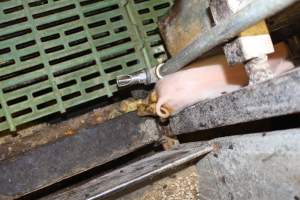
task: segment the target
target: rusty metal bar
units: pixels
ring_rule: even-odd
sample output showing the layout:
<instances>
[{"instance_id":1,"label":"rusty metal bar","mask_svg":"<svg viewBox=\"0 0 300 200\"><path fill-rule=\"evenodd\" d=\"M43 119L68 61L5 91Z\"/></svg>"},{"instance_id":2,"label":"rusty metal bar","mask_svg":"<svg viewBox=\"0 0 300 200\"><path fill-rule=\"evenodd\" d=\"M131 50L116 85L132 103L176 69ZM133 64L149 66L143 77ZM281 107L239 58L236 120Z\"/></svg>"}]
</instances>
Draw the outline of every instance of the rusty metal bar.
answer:
<instances>
[{"instance_id":1,"label":"rusty metal bar","mask_svg":"<svg viewBox=\"0 0 300 200\"><path fill-rule=\"evenodd\" d=\"M58 140L50 144L38 147L22 154L0 161L0 199L10 199L18 197L50 185L57 182L113 160L134 151L141 147L158 141L160 137L160 133L158 128L154 119L144 118L140 118L134 113L129 113L108 121L102 124L80 129L73 135Z\"/></svg>"}]
</instances>

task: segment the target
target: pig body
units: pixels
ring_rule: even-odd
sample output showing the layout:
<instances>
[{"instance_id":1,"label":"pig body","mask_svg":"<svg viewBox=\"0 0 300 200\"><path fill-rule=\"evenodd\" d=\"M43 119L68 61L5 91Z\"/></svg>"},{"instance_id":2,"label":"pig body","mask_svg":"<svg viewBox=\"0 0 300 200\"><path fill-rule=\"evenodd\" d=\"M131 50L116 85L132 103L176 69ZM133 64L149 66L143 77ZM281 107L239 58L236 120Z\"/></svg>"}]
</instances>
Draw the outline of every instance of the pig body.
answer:
<instances>
[{"instance_id":1,"label":"pig body","mask_svg":"<svg viewBox=\"0 0 300 200\"><path fill-rule=\"evenodd\" d=\"M248 77L242 65L231 67L228 66L226 59L222 54L218 56L215 56L208 59L196 61L186 69L167 76L157 82L155 88L155 92L158 97L158 100L156 106L156 112L159 117L166 118L180 111L186 107L203 100L217 97L225 93L229 93L239 89L248 84ZM269 56L269 62L274 75L276 76L294 67L293 63L287 60L287 49L284 44L275 45L276 52Z\"/></svg>"}]
</instances>

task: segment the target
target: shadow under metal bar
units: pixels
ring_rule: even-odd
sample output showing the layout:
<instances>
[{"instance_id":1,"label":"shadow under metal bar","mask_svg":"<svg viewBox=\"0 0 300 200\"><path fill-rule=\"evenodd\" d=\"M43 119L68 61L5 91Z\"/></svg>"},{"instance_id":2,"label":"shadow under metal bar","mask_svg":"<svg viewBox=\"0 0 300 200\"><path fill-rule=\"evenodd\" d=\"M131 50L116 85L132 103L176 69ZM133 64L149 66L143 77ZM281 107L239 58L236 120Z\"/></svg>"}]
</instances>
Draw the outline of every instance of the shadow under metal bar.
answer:
<instances>
[{"instance_id":1,"label":"shadow under metal bar","mask_svg":"<svg viewBox=\"0 0 300 200\"><path fill-rule=\"evenodd\" d=\"M202 130L220 127L258 120L300 112L300 68L296 68L290 72L271 80L252 86L248 86L235 92L213 99L200 102L185 109L170 119L170 128L175 135L194 132Z\"/></svg>"}]
</instances>

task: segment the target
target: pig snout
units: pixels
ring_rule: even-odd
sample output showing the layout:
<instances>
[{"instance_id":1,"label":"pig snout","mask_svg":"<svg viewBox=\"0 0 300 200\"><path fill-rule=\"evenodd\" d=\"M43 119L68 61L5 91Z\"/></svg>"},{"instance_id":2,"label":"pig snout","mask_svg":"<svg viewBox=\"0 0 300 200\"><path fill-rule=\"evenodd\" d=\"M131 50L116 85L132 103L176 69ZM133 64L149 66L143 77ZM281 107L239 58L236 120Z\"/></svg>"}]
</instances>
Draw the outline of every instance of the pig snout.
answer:
<instances>
[{"instance_id":1,"label":"pig snout","mask_svg":"<svg viewBox=\"0 0 300 200\"><path fill-rule=\"evenodd\" d=\"M203 100L217 97L225 93L229 93L239 89L242 87L247 85L249 80L244 68L244 66L240 65L232 67L228 66L226 59L223 55L216 56L203 60L196 61L186 69L167 76L157 82L154 90L158 98L157 101L155 110L157 115L162 118L167 118L185 108ZM269 56L269 62L274 75L277 76L286 71L294 67L293 63L287 60L287 49L285 45L281 44L276 46L275 47L275 53Z\"/></svg>"}]
</instances>

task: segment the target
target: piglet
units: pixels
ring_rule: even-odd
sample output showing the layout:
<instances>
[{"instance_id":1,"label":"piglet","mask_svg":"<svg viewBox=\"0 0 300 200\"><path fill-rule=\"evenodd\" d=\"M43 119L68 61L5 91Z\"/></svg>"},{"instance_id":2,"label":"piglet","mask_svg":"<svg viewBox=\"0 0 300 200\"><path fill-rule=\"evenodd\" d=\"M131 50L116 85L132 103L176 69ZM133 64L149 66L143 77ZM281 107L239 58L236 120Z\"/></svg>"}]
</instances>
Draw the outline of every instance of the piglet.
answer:
<instances>
[{"instance_id":1,"label":"piglet","mask_svg":"<svg viewBox=\"0 0 300 200\"><path fill-rule=\"evenodd\" d=\"M226 59L223 55L219 55L206 59L197 61L183 70L167 76L157 82L154 90L148 98L157 100L155 107L155 111L158 116L162 118L167 118L172 115L191 105L203 100L217 97L223 94L235 91L248 84L248 77L242 65L231 67L228 66ZM269 62L274 75L276 76L294 67L293 63L287 60L288 50L285 44L281 43L275 46L275 53L270 55L269 56Z\"/></svg>"}]
</instances>

